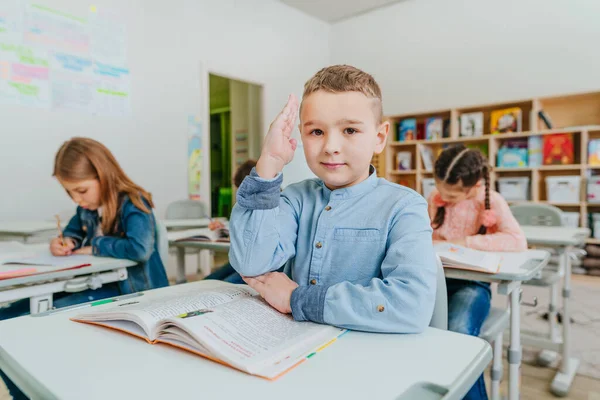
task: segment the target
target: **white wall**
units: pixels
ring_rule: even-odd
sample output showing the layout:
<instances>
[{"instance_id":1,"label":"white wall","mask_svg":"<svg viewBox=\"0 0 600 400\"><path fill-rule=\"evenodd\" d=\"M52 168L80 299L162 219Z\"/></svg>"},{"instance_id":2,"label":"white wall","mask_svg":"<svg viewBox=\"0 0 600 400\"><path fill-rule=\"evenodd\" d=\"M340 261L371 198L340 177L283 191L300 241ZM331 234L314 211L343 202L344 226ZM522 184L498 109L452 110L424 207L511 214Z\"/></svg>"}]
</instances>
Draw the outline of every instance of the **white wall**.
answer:
<instances>
[{"instance_id":1,"label":"white wall","mask_svg":"<svg viewBox=\"0 0 600 400\"><path fill-rule=\"evenodd\" d=\"M88 136L100 140L112 150L126 172L137 182L153 193L161 217L169 202L187 197L187 117L192 114L202 114L207 95L200 83L207 70L223 75L262 84L264 89L264 122L265 128L282 107L290 91L300 94L305 81L329 60L329 26L274 0L126 0L35 0L40 4L73 14L85 16L91 4L116 12L125 18L128 35L128 60L132 78L132 114L125 118L99 117L71 112L55 112L9 105L0 105L0 169L1 195L0 220L51 218L57 212L74 209L74 205L57 183L51 177L54 153L64 140L77 135ZM298 180L306 177L291 167L287 172L286 180ZM295 161L303 164L303 154Z\"/></svg>"},{"instance_id":2,"label":"white wall","mask_svg":"<svg viewBox=\"0 0 600 400\"><path fill-rule=\"evenodd\" d=\"M600 90L600 23L600 2L596 0L409 0L331 26L331 62L352 64L371 73L381 85L384 97L384 111L387 115L409 112L566 93Z\"/></svg>"}]
</instances>

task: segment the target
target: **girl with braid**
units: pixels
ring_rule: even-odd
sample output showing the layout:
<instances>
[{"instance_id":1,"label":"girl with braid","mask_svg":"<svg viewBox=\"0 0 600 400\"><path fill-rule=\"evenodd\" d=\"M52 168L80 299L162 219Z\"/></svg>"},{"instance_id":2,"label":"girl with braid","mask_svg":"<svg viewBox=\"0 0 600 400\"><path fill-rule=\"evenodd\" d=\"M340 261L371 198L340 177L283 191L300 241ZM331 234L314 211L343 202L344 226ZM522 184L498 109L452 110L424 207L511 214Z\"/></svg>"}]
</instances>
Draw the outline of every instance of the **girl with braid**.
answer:
<instances>
[{"instance_id":1,"label":"girl with braid","mask_svg":"<svg viewBox=\"0 0 600 400\"><path fill-rule=\"evenodd\" d=\"M432 221L433 235L433 242L447 242L483 251L523 251L528 248L523 231L511 213L507 203L500 194L490 188L490 169L481 151L465 148L462 144L444 150L436 160L434 172L436 189L432 192L428 200L429 215ZM490 285L484 282L447 279L448 305L448 328L453 331L478 337L482 325L489 312L491 296ZM487 399L483 374L466 395L464 399Z\"/></svg>"}]
</instances>

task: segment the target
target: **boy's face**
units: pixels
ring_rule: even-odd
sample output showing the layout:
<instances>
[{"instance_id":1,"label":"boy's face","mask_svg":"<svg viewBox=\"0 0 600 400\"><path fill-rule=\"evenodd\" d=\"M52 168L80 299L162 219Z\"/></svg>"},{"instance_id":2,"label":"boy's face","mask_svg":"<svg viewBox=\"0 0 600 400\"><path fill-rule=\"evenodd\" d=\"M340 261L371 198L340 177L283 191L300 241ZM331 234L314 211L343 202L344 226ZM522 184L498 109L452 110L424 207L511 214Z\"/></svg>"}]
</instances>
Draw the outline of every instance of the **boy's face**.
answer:
<instances>
[{"instance_id":1,"label":"boy's face","mask_svg":"<svg viewBox=\"0 0 600 400\"><path fill-rule=\"evenodd\" d=\"M360 92L351 92L333 93L322 91L317 91L304 98L302 103L299 128L306 158L309 168L332 190L348 187L360 183L369 176L369 166L374 153L379 154L384 149L389 128L389 123L380 123L379 118L376 114L375 100L368 98Z\"/></svg>"}]
</instances>

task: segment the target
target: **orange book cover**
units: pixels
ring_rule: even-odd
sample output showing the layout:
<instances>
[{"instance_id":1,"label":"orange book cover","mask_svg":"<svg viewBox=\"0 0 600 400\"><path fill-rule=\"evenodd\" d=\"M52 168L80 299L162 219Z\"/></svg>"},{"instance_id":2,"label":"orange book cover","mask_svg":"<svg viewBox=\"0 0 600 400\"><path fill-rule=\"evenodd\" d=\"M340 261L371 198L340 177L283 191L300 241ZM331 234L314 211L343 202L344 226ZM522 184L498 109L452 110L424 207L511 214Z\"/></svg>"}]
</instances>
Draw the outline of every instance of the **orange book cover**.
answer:
<instances>
[{"instance_id":1,"label":"orange book cover","mask_svg":"<svg viewBox=\"0 0 600 400\"><path fill-rule=\"evenodd\" d=\"M564 164L574 164L574 144L572 134L563 133L565 134L556 134L543 136L543 165Z\"/></svg>"}]
</instances>

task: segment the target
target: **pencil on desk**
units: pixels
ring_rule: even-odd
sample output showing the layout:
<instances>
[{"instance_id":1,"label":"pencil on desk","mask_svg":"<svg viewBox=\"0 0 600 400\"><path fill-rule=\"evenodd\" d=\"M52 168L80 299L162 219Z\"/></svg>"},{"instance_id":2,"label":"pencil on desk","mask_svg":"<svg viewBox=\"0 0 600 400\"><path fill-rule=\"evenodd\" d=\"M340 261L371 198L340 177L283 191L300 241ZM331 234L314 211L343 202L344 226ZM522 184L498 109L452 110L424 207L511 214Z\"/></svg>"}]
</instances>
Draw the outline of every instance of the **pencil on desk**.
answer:
<instances>
[{"instance_id":1,"label":"pencil on desk","mask_svg":"<svg viewBox=\"0 0 600 400\"><path fill-rule=\"evenodd\" d=\"M61 238L62 246L65 247L66 247L66 245L62 231L60 223L60 219L59 215L55 215L55 217L57 221L57 227L59 235L60 240Z\"/></svg>"}]
</instances>

